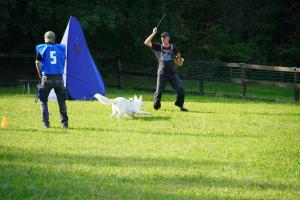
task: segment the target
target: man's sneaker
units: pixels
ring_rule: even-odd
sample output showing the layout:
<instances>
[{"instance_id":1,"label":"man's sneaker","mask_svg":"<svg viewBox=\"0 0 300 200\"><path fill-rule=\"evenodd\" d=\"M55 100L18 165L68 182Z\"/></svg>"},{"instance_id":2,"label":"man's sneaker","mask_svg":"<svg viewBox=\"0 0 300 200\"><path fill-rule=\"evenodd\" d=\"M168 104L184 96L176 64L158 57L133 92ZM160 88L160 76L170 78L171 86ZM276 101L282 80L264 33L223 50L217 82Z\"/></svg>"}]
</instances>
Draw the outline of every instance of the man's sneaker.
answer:
<instances>
[{"instance_id":1,"label":"man's sneaker","mask_svg":"<svg viewBox=\"0 0 300 200\"><path fill-rule=\"evenodd\" d=\"M48 128L50 128L50 125L48 124L43 124L43 127L47 129Z\"/></svg>"},{"instance_id":2,"label":"man's sneaker","mask_svg":"<svg viewBox=\"0 0 300 200\"><path fill-rule=\"evenodd\" d=\"M187 112L189 110L185 108L183 108L185 107L180 107L180 111Z\"/></svg>"},{"instance_id":3,"label":"man's sneaker","mask_svg":"<svg viewBox=\"0 0 300 200\"><path fill-rule=\"evenodd\" d=\"M154 109L157 110L161 108L161 104L159 103L155 104L154 105Z\"/></svg>"},{"instance_id":4,"label":"man's sneaker","mask_svg":"<svg viewBox=\"0 0 300 200\"><path fill-rule=\"evenodd\" d=\"M68 124L64 124L61 126L65 129L68 129Z\"/></svg>"}]
</instances>

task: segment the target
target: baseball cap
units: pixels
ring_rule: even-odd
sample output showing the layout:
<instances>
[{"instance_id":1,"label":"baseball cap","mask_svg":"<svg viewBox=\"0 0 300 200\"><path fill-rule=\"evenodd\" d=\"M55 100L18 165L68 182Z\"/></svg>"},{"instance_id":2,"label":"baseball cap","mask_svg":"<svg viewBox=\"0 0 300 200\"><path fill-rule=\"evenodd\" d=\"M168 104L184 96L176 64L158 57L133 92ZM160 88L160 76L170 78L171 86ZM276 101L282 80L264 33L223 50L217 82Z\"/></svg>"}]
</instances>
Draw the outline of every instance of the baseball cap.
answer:
<instances>
[{"instance_id":1,"label":"baseball cap","mask_svg":"<svg viewBox=\"0 0 300 200\"><path fill-rule=\"evenodd\" d=\"M165 36L170 37L168 33L169 32L163 32L161 35L161 37L167 37Z\"/></svg>"},{"instance_id":2,"label":"baseball cap","mask_svg":"<svg viewBox=\"0 0 300 200\"><path fill-rule=\"evenodd\" d=\"M54 43L55 41L55 33L51 31L47 31L44 36L45 42Z\"/></svg>"}]
</instances>

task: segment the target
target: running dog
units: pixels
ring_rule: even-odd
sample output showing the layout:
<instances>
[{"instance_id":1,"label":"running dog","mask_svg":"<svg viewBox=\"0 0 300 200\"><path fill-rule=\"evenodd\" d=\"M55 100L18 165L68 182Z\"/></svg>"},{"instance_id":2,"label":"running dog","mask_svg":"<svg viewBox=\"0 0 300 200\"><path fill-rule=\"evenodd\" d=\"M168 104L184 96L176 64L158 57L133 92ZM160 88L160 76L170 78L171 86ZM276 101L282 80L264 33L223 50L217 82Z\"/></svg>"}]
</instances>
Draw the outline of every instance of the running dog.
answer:
<instances>
[{"instance_id":1,"label":"running dog","mask_svg":"<svg viewBox=\"0 0 300 200\"><path fill-rule=\"evenodd\" d=\"M141 109L140 108L143 104L142 97L141 95L138 99L137 96L134 96L134 98L127 99L122 97L118 97L114 99L110 99L97 93L94 96L98 101L104 104L112 105L112 117L118 116L116 117L120 118L124 115L132 116L135 114L145 115L149 115L152 114L144 111L139 110Z\"/></svg>"}]
</instances>

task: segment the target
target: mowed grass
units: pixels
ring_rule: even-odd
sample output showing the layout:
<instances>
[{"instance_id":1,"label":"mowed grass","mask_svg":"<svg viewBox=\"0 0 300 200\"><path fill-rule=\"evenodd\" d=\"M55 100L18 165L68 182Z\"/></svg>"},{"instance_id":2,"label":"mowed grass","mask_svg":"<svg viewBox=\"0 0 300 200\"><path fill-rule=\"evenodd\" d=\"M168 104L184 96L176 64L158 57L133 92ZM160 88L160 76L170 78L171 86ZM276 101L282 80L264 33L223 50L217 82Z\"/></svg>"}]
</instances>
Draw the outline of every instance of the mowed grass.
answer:
<instances>
[{"instance_id":1,"label":"mowed grass","mask_svg":"<svg viewBox=\"0 0 300 200\"><path fill-rule=\"evenodd\" d=\"M151 112L152 116L138 116L119 120L111 119L111 107L94 101L67 101L71 129L65 130L60 128L58 107L55 101L49 101L50 118L52 129L42 129L39 104L34 104L34 95L26 95L2 89L0 93L0 114L9 116L9 129L0 129L0 199L294 199L299 199L300 195L300 110L299 105L273 103L192 96L186 96L186 106L191 112L181 112L174 105L175 95L169 94L164 95L161 110L155 111L152 107L152 93L129 90L119 90L108 88L107 97L131 97L135 94L143 94L145 102L143 110Z\"/></svg>"}]
</instances>

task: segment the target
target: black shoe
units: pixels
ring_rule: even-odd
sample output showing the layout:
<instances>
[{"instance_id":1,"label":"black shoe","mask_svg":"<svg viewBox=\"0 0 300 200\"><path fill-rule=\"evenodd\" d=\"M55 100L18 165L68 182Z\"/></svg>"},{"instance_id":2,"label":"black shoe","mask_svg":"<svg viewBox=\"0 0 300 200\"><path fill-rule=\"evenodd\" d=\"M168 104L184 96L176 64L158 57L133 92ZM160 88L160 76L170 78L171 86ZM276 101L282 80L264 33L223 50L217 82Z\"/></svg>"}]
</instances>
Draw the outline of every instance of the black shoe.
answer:
<instances>
[{"instance_id":1,"label":"black shoe","mask_svg":"<svg viewBox=\"0 0 300 200\"><path fill-rule=\"evenodd\" d=\"M161 104L159 103L155 104L154 105L154 109L157 110L161 108Z\"/></svg>"},{"instance_id":2,"label":"black shoe","mask_svg":"<svg viewBox=\"0 0 300 200\"><path fill-rule=\"evenodd\" d=\"M68 124L64 124L63 123L62 128L67 129L68 129Z\"/></svg>"},{"instance_id":3,"label":"black shoe","mask_svg":"<svg viewBox=\"0 0 300 200\"><path fill-rule=\"evenodd\" d=\"M180 111L187 112L188 112L188 109L184 108L185 107L180 107Z\"/></svg>"},{"instance_id":4,"label":"black shoe","mask_svg":"<svg viewBox=\"0 0 300 200\"><path fill-rule=\"evenodd\" d=\"M48 128L50 128L50 125L48 124L43 124L43 127L47 129Z\"/></svg>"}]
</instances>

